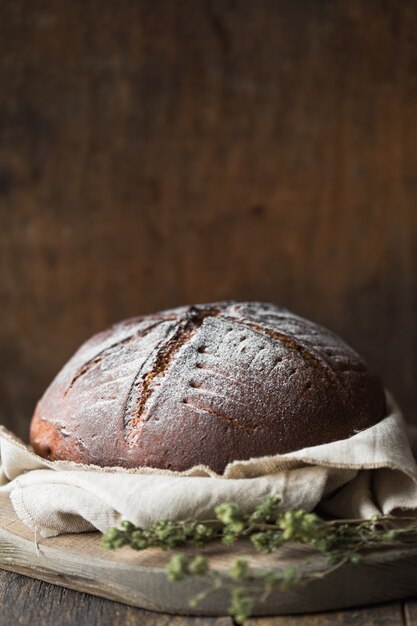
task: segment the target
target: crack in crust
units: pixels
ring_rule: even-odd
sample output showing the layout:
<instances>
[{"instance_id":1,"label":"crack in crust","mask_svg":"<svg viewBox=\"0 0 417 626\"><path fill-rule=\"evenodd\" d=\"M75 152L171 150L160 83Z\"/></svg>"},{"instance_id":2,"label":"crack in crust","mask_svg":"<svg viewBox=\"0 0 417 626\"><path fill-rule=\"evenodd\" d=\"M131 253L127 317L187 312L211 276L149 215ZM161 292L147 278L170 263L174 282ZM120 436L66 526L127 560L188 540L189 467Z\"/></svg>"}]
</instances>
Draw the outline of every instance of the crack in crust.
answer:
<instances>
[{"instance_id":1,"label":"crack in crust","mask_svg":"<svg viewBox=\"0 0 417 626\"><path fill-rule=\"evenodd\" d=\"M305 360L313 365L317 369L334 385L335 385L343 397L347 405L354 411L354 408L346 390L337 376L330 366L322 359L315 355L304 346L296 341L288 335L270 328L264 327L257 323L248 321L233 317L227 316L221 316L231 322L235 322L278 340L285 345L288 349L293 351L300 355Z\"/></svg>"},{"instance_id":2,"label":"crack in crust","mask_svg":"<svg viewBox=\"0 0 417 626\"><path fill-rule=\"evenodd\" d=\"M176 328L172 334L161 346L157 353L150 370L144 374L138 373L132 384L125 404L124 417L125 424L129 422L128 426L130 431L137 426L143 419L147 403L153 391L154 387L153 383L156 378L161 378L165 373L169 365L177 352L197 330L203 323L205 318L217 316L220 312L220 308L207 308L203 309L195 307L190 307L183 319L178 320ZM138 404L133 410L133 404ZM136 390L139 385L140 389Z\"/></svg>"},{"instance_id":3,"label":"crack in crust","mask_svg":"<svg viewBox=\"0 0 417 626\"><path fill-rule=\"evenodd\" d=\"M235 418L229 417L211 408L207 407L201 407L194 403L189 400L185 403L192 408L200 412L206 413L212 415L221 420L225 421L245 430L252 433L256 431L258 427L251 427L241 422L239 419Z\"/></svg>"},{"instance_id":4,"label":"crack in crust","mask_svg":"<svg viewBox=\"0 0 417 626\"><path fill-rule=\"evenodd\" d=\"M114 343L101 351L93 358L82 365L74 376L63 396L66 397L73 387L79 378L83 376L91 369L105 358L110 355L121 346L127 344L137 338L145 336L159 324L167 320L167 318L154 322L145 328L130 335Z\"/></svg>"}]
</instances>

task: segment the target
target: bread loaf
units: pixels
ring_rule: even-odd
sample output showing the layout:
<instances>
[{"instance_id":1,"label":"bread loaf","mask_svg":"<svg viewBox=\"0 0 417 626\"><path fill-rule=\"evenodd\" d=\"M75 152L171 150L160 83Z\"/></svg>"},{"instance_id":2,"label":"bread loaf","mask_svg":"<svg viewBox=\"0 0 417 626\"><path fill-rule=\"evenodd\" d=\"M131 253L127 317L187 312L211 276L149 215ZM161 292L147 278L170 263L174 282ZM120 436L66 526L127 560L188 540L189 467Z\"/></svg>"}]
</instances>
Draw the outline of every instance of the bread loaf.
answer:
<instances>
[{"instance_id":1,"label":"bread loaf","mask_svg":"<svg viewBox=\"0 0 417 626\"><path fill-rule=\"evenodd\" d=\"M331 331L269 303L227 301L183 307L126 320L94 336L82 346L59 373L39 402L31 422L30 442L37 453L52 460L65 459L102 466L138 467L142 466L175 470L184 470L201 463L220 473L229 462L291 451L349 437L381 420L385 414L385 395L380 379L370 371L359 355Z\"/></svg>"}]
</instances>

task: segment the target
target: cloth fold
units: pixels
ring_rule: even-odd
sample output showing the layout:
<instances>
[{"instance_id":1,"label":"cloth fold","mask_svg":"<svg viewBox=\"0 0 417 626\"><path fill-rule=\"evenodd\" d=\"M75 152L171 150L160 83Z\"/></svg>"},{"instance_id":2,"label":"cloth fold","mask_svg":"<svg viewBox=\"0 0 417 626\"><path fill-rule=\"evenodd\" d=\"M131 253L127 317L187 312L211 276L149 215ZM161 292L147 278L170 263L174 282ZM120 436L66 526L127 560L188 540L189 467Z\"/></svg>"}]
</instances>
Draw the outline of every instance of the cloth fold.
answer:
<instances>
[{"instance_id":1,"label":"cloth fold","mask_svg":"<svg viewBox=\"0 0 417 626\"><path fill-rule=\"evenodd\" d=\"M417 509L417 467L412 450L414 428L409 429L392 395L386 390L388 414L382 421L350 438L281 455L268 456L230 463L221 476L201 464L183 472L145 468L130 469L88 466L67 461L51 462L40 457L4 427L0 427L0 491L9 494L16 513L22 522L45 537L72 532L83 532L97 529L103 532L123 519L145 528L158 519L178 520L191 518L202 520L213 519L215 506L223 501L234 502L245 512L250 512L270 494L282 496L281 509L302 508L309 511L316 509L341 518L366 518L376 514L390 514L400 510Z\"/></svg>"}]
</instances>

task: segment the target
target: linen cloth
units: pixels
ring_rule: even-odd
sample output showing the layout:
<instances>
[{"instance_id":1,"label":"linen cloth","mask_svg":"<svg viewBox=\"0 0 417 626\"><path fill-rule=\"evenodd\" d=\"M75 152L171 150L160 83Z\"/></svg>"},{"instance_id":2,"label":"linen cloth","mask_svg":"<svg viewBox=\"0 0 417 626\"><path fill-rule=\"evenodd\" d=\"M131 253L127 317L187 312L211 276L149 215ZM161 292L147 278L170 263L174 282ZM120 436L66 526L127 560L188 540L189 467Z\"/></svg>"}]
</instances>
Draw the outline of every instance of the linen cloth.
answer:
<instances>
[{"instance_id":1,"label":"linen cloth","mask_svg":"<svg viewBox=\"0 0 417 626\"><path fill-rule=\"evenodd\" d=\"M315 509L343 518L365 518L375 515L396 513L401 510L417 510L417 467L412 450L414 435L408 427L394 398L386 391L388 414L383 420L349 438L280 455L268 456L230 463L221 476L202 464L182 472L145 468L132 469L104 468L65 461L49 461L40 457L4 427L0 427L0 492L8 492L16 513L22 522L45 537L66 533L90 531L97 529L103 532L123 519L145 528L158 519L180 520L190 518L202 520L213 519L215 505L225 501L236 503L243 512L250 512L270 494L282 496L281 509L303 508L308 511Z\"/></svg>"}]
</instances>

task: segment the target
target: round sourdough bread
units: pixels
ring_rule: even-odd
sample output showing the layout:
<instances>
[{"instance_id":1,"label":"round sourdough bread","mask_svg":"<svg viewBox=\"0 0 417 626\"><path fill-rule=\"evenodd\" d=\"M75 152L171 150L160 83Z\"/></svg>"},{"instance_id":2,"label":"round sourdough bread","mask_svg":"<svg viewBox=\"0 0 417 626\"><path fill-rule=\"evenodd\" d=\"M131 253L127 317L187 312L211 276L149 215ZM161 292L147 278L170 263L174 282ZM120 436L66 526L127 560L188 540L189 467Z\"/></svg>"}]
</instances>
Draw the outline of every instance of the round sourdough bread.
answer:
<instances>
[{"instance_id":1,"label":"round sourdough bread","mask_svg":"<svg viewBox=\"0 0 417 626\"><path fill-rule=\"evenodd\" d=\"M31 424L30 441L37 454L53 460L64 459L102 466L139 467L143 466L181 471L202 463L220 474L229 462L291 451L348 437L378 422L385 414L385 395L380 379L370 371L362 359L335 334L316 324L268 303L228 301L182 307L124 321L94 336L81 347L60 372L39 401Z\"/></svg>"}]
</instances>

